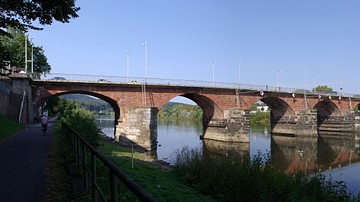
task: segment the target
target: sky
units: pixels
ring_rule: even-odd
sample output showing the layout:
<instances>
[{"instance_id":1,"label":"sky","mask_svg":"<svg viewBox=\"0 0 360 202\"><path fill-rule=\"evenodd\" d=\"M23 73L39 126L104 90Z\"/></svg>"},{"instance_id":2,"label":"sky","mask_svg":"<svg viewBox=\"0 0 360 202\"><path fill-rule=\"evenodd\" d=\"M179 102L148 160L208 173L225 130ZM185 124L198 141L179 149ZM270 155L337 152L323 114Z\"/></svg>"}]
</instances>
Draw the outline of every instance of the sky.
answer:
<instances>
[{"instance_id":1,"label":"sky","mask_svg":"<svg viewBox=\"0 0 360 202\"><path fill-rule=\"evenodd\" d=\"M85 0L77 0L76 5L80 7L79 17L65 24L56 22L40 31L29 30L29 36L37 46L42 46L54 73L121 76L142 77L170 79L238 83L252 85L264 85L311 89L315 86L326 85L339 92L342 86L344 93L360 93L359 82L360 68L360 0L251 0L246 1L240 0L112 0L105 1ZM145 54L148 60L145 66Z\"/></svg>"}]
</instances>

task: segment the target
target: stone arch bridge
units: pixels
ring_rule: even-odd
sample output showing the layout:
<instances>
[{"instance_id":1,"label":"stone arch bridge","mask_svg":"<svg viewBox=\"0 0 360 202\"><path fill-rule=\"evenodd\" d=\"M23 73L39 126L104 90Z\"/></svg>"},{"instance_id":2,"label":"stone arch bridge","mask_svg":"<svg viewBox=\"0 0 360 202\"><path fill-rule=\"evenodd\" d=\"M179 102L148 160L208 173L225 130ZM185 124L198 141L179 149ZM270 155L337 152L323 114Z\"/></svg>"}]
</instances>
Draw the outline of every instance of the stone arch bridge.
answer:
<instances>
[{"instance_id":1,"label":"stone arch bridge","mask_svg":"<svg viewBox=\"0 0 360 202\"><path fill-rule=\"evenodd\" d=\"M174 97L183 96L195 102L203 111L203 123L204 129L203 138L208 139L229 142L249 142L250 110L256 101L261 100L271 108L271 128L273 133L288 134L295 134L305 136L316 136L318 131L337 132L353 132L358 130L359 120L359 115L356 111L360 102L359 98L335 95L323 95L307 93L281 92L274 90L251 89L239 88L186 86L182 85L160 84L123 83L58 80L34 80L23 78L11 78L11 86L21 93L23 88L27 93L27 104L24 108L26 112L26 122L31 121L35 115L35 111L49 98L65 94L79 93L97 97L109 103L115 111L115 139L123 143L133 142L149 150L156 149L157 130L157 112Z\"/></svg>"}]
</instances>

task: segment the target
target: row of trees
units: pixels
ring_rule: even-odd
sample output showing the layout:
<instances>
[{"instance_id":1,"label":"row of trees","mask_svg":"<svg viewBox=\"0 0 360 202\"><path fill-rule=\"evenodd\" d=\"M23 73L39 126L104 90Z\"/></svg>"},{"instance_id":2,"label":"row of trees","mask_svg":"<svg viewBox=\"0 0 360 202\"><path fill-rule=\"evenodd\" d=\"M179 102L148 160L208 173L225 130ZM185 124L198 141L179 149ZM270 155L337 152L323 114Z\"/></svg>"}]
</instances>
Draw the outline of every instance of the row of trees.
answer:
<instances>
[{"instance_id":1,"label":"row of trees","mask_svg":"<svg viewBox=\"0 0 360 202\"><path fill-rule=\"evenodd\" d=\"M36 46L29 41L25 35L27 29L40 30L44 28L38 27L41 25L50 25L54 21L58 21L64 23L68 23L70 19L78 17L77 12L81 9L75 6L75 0L25 0L1 0L0 3L0 71L1 74L8 74L12 71L22 69L27 65L24 64L30 60L34 66L32 70L36 73L48 73L51 68L47 61L43 48L40 46ZM27 61L25 61L25 44L28 45L27 52L29 56ZM35 26L34 23L35 21L39 26Z\"/></svg>"},{"instance_id":2,"label":"row of trees","mask_svg":"<svg viewBox=\"0 0 360 202\"><path fill-rule=\"evenodd\" d=\"M50 73L51 67L48 62L47 58L44 53L43 47L34 45L25 35L25 32L18 29L12 28L8 28L8 34L0 36L0 61L3 61L2 67L6 66L5 69L13 71L17 71L24 70L25 64L25 43L27 43L28 66L30 71L30 62L32 59L33 68L33 72L38 73Z\"/></svg>"}]
</instances>

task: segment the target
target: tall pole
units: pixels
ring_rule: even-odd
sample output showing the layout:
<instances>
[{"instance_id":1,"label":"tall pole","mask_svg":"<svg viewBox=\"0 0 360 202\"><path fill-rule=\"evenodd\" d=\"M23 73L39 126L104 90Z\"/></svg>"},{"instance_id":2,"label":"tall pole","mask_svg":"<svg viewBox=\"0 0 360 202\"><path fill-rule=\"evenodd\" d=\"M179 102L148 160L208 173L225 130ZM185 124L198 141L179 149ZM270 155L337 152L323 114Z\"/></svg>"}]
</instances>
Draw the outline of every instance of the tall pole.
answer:
<instances>
[{"instance_id":1,"label":"tall pole","mask_svg":"<svg viewBox=\"0 0 360 202\"><path fill-rule=\"evenodd\" d=\"M238 61L238 80L239 88L240 88L241 74L241 55L239 54L237 55Z\"/></svg>"},{"instance_id":2,"label":"tall pole","mask_svg":"<svg viewBox=\"0 0 360 202\"><path fill-rule=\"evenodd\" d=\"M145 62L144 61L145 75L145 80L147 77L147 42L145 41L143 42L144 48Z\"/></svg>"},{"instance_id":3,"label":"tall pole","mask_svg":"<svg viewBox=\"0 0 360 202\"><path fill-rule=\"evenodd\" d=\"M33 67L34 64L33 59L34 59L33 50L33 43L31 39L31 73L33 74L34 67L33 69L34 65Z\"/></svg>"},{"instance_id":4,"label":"tall pole","mask_svg":"<svg viewBox=\"0 0 360 202\"><path fill-rule=\"evenodd\" d=\"M130 50L128 50L127 55L127 71L126 75L127 79L127 82L129 82L129 57L131 53Z\"/></svg>"},{"instance_id":5,"label":"tall pole","mask_svg":"<svg viewBox=\"0 0 360 202\"><path fill-rule=\"evenodd\" d=\"M147 42L145 41L143 42L144 48L144 52L145 58L144 62L145 72L145 80L143 86L143 92L144 104L145 108L147 104L146 103L146 87L147 71Z\"/></svg>"},{"instance_id":6,"label":"tall pole","mask_svg":"<svg viewBox=\"0 0 360 202\"><path fill-rule=\"evenodd\" d=\"M215 76L214 72L216 61L214 60L212 64L212 77L213 85L215 85L215 77L214 74Z\"/></svg>"},{"instance_id":7,"label":"tall pole","mask_svg":"<svg viewBox=\"0 0 360 202\"><path fill-rule=\"evenodd\" d=\"M304 67L305 71L305 83L304 96L304 100L305 104L304 102L305 110L307 110L308 109L307 102L306 92L307 94L306 90L307 92L307 70L306 66Z\"/></svg>"},{"instance_id":8,"label":"tall pole","mask_svg":"<svg viewBox=\"0 0 360 202\"><path fill-rule=\"evenodd\" d=\"M278 91L280 91L280 77L281 69L279 69L277 75L277 83Z\"/></svg>"},{"instance_id":9,"label":"tall pole","mask_svg":"<svg viewBox=\"0 0 360 202\"><path fill-rule=\"evenodd\" d=\"M28 67L27 66L28 61L27 60L27 37L25 32L24 36L25 34L25 41L24 39L25 47L25 73L27 74Z\"/></svg>"},{"instance_id":10,"label":"tall pole","mask_svg":"<svg viewBox=\"0 0 360 202\"><path fill-rule=\"evenodd\" d=\"M340 74L340 87L341 97L343 93L342 94L343 90L343 83L342 72L338 73Z\"/></svg>"}]
</instances>

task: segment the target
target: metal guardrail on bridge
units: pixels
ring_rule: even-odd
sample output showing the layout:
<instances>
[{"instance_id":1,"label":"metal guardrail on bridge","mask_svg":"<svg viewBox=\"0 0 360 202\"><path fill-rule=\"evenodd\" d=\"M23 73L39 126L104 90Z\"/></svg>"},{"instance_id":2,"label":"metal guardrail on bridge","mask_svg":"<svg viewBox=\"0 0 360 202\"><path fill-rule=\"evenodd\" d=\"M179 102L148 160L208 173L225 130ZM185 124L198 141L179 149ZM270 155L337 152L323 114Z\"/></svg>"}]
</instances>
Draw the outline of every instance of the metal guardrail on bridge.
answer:
<instances>
[{"instance_id":1,"label":"metal guardrail on bridge","mask_svg":"<svg viewBox=\"0 0 360 202\"><path fill-rule=\"evenodd\" d=\"M105 75L88 75L74 74L54 73L50 73L45 76L41 76L40 79L33 79L36 80L44 80L64 82L78 82L101 83L117 83L121 84L158 85L177 86L196 87L221 88L232 89L237 89L253 91L265 91L287 93L305 94L305 91L307 96L316 96L320 95L335 96L339 96L356 98L360 98L360 94L353 94L341 92L335 92L335 91L328 93L318 92L311 90L306 90L302 88L295 88L279 87L264 85L258 85L235 83L221 82L201 81L191 80L169 79L154 78L134 77L109 76Z\"/></svg>"}]
</instances>

